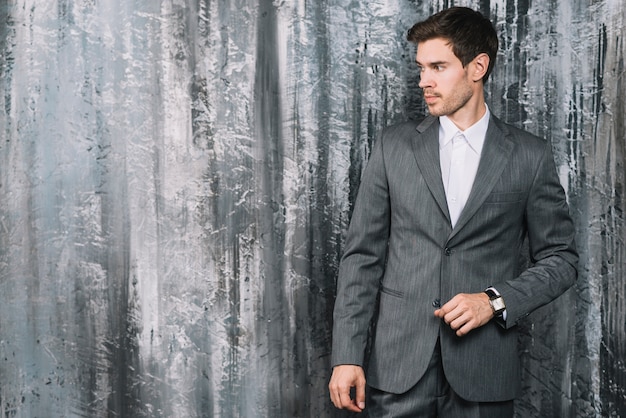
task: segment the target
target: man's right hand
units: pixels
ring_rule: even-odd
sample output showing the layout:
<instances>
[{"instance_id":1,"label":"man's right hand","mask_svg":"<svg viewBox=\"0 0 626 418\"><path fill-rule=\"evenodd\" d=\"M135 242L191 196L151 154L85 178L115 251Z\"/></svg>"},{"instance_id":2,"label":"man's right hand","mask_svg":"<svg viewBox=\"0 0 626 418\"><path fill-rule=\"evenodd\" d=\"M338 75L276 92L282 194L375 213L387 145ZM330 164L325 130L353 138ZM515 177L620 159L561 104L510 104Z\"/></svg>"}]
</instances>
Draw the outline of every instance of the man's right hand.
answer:
<instances>
[{"instance_id":1,"label":"man's right hand","mask_svg":"<svg viewBox=\"0 0 626 418\"><path fill-rule=\"evenodd\" d=\"M330 399L337 408L349 410L355 412L361 412L365 407L365 375L363 370L360 366L352 365L339 365L334 367L332 375L329 383ZM350 398L350 392L353 387L355 388L355 399Z\"/></svg>"}]
</instances>

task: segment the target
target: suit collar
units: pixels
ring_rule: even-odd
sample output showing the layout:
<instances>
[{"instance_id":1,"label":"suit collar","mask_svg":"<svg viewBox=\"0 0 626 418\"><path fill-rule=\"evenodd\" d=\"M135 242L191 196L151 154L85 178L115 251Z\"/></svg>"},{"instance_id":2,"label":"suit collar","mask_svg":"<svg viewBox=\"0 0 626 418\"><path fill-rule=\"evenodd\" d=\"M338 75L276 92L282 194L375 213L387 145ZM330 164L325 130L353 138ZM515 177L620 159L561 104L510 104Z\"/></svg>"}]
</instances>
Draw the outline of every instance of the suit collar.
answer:
<instances>
[{"instance_id":1,"label":"suit collar","mask_svg":"<svg viewBox=\"0 0 626 418\"><path fill-rule=\"evenodd\" d=\"M440 160L439 155L439 122L437 117L428 116L415 128L420 135L412 142L415 159L430 192L448 221L450 218L446 200L445 192L441 176Z\"/></svg>"},{"instance_id":2,"label":"suit collar","mask_svg":"<svg viewBox=\"0 0 626 418\"><path fill-rule=\"evenodd\" d=\"M478 169L474 183L467 202L449 238L449 240L458 234L479 209L493 189L500 177L510 158L515 145L505 124L492 115L490 120Z\"/></svg>"},{"instance_id":3,"label":"suit collar","mask_svg":"<svg viewBox=\"0 0 626 418\"><path fill-rule=\"evenodd\" d=\"M478 210L495 185L510 158L514 145L506 125L492 114L486 134L480 162L474 183L468 200L449 238L452 239L467 223ZM439 122L437 117L428 116L415 128L420 135L412 142L415 159L429 190L440 208L442 213L449 223L450 219L441 174L439 151Z\"/></svg>"}]
</instances>

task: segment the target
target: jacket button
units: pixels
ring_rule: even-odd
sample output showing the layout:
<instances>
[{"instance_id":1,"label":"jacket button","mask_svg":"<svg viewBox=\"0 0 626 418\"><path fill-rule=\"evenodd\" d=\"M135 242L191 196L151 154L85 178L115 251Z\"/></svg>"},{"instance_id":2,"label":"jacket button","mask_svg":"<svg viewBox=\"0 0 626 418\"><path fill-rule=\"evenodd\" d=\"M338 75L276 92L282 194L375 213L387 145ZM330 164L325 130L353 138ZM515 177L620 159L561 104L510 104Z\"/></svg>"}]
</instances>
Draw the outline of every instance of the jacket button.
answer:
<instances>
[{"instance_id":1,"label":"jacket button","mask_svg":"<svg viewBox=\"0 0 626 418\"><path fill-rule=\"evenodd\" d=\"M447 246L444 250L444 254L447 256L450 256L452 254L452 250L448 247Z\"/></svg>"},{"instance_id":2,"label":"jacket button","mask_svg":"<svg viewBox=\"0 0 626 418\"><path fill-rule=\"evenodd\" d=\"M438 299L433 300L432 305L433 307L438 308L441 306L440 301L440 299L436 298Z\"/></svg>"}]
</instances>

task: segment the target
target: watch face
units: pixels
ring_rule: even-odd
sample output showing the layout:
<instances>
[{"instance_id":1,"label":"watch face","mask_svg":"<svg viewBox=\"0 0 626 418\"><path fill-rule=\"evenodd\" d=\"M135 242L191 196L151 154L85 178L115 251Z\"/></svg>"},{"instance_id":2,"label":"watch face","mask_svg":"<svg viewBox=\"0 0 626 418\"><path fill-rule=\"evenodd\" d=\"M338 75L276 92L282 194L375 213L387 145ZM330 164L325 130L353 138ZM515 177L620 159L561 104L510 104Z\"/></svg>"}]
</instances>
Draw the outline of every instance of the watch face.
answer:
<instances>
[{"instance_id":1,"label":"watch face","mask_svg":"<svg viewBox=\"0 0 626 418\"><path fill-rule=\"evenodd\" d=\"M490 301L495 312L499 312L505 309L505 305L502 297L497 297L499 298L493 299Z\"/></svg>"}]
</instances>

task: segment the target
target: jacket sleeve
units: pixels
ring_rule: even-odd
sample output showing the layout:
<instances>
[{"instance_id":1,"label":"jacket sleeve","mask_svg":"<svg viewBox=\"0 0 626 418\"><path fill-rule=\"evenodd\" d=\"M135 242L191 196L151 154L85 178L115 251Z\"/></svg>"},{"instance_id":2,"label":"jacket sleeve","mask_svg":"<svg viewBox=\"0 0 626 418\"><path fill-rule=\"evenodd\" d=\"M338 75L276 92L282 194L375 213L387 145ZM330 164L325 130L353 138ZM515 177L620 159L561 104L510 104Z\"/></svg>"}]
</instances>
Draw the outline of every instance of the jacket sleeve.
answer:
<instances>
[{"instance_id":1,"label":"jacket sleeve","mask_svg":"<svg viewBox=\"0 0 626 418\"><path fill-rule=\"evenodd\" d=\"M375 311L380 281L384 273L390 225L390 204L383 149L384 133L374 146L369 160L363 174L346 239L344 253L341 260L337 282L337 290L333 318L332 366L343 364L353 364L363 366L369 326Z\"/></svg>"},{"instance_id":2,"label":"jacket sleeve","mask_svg":"<svg viewBox=\"0 0 626 418\"><path fill-rule=\"evenodd\" d=\"M498 290L503 296L507 309L506 328L516 325L517 321L533 311L555 299L573 285L577 277L578 256L575 244L575 234L573 222L570 216L565 194L557 175L550 144L546 143L527 200L525 215L531 263L531 267L520 274L517 278L498 285Z\"/></svg>"}]
</instances>

